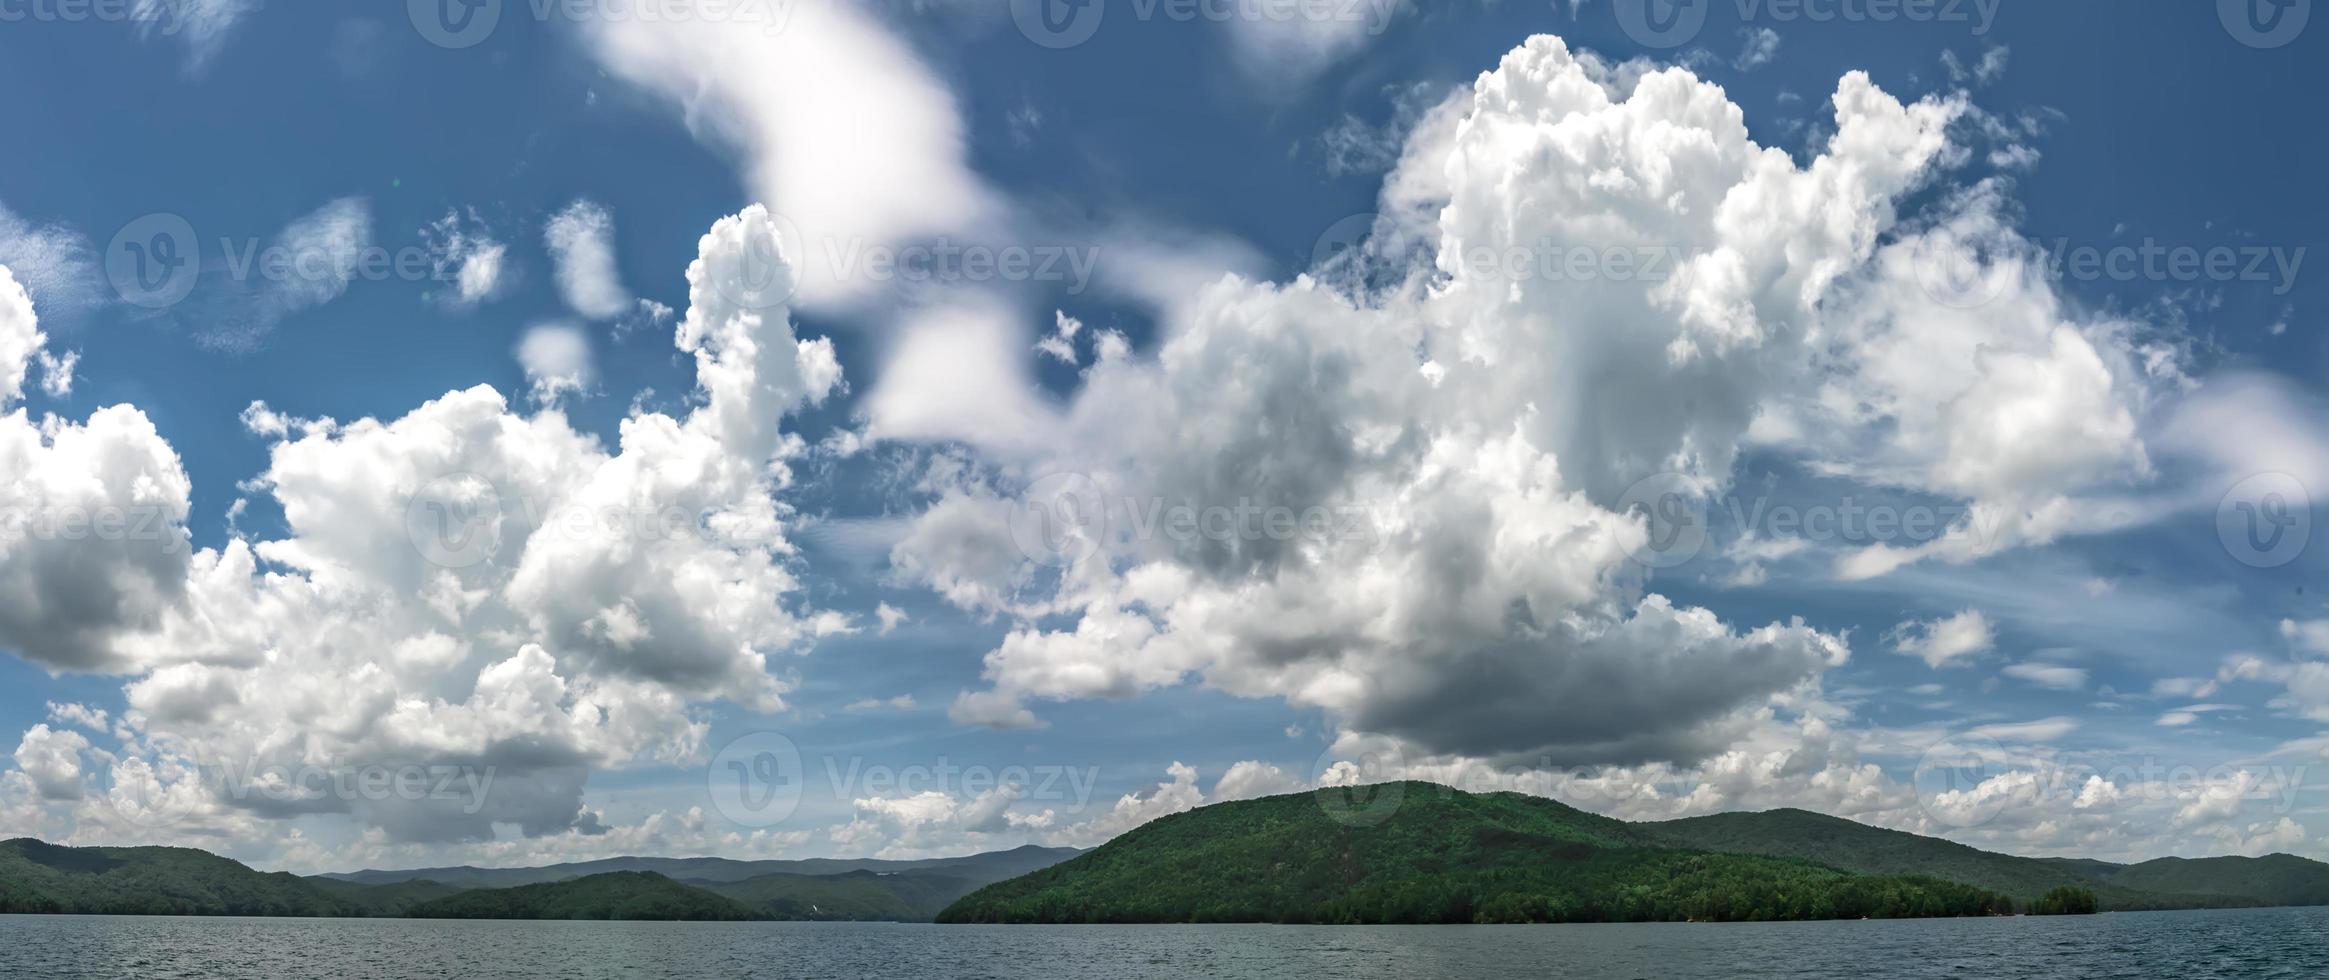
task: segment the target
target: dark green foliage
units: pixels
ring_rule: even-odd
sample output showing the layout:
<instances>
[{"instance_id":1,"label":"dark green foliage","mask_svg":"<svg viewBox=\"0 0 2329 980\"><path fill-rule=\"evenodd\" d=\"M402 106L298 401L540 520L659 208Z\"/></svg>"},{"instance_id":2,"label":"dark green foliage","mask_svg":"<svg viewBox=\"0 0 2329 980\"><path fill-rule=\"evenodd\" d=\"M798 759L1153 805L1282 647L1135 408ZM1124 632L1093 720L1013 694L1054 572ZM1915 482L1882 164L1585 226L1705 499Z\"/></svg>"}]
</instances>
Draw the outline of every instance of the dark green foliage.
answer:
<instances>
[{"instance_id":1,"label":"dark green foliage","mask_svg":"<svg viewBox=\"0 0 2329 980\"><path fill-rule=\"evenodd\" d=\"M2098 902L2095 893L2088 889L2071 886L2062 886L2050 890L2029 905L2027 912L2033 915L2074 915L2095 914L2098 910Z\"/></svg>"},{"instance_id":2,"label":"dark green foliage","mask_svg":"<svg viewBox=\"0 0 2329 980\"><path fill-rule=\"evenodd\" d=\"M942 921L1060 921L1488 922L1778 919L1986 914L2022 907L2049 912L2276 904L2329 904L2329 865L2283 854L2257 858L2160 859L2130 866L2088 859L2012 857L1793 809L1633 825L1516 793L1472 795L1428 783L1403 783L1216 805L1148 824L1066 865L1056 863L1076 851L1032 847L960 858L907 862L818 859L782 862L633 858L528 869L441 869L452 882L416 878L425 872L373 872L314 878L261 873L219 856L185 848L67 848L27 839L0 842L0 913L334 916L358 915L556 918L926 920L943 909ZM480 882L522 878L526 886L481 890ZM578 875L579 870L618 865L624 873ZM645 868L687 871L681 881ZM1025 877L973 890L1029 870Z\"/></svg>"},{"instance_id":3,"label":"dark green foliage","mask_svg":"<svg viewBox=\"0 0 2329 980\"><path fill-rule=\"evenodd\" d=\"M594 918L742 918L928 921L941 909L978 887L1074 855L1074 849L1030 848L926 861L813 860L777 862L635 858L502 872L448 868L457 883L409 878L409 873L369 872L359 876L302 877L260 873L231 860L196 850L177 848L69 848L23 838L0 843L0 913L163 914L295 916L406 916ZM565 873L571 869L609 864L661 865L703 874L710 880L673 881L669 876L635 870L591 876ZM554 889L485 888L474 883L507 875L530 879L528 885L572 885ZM780 873L735 877L768 866L820 869L823 873Z\"/></svg>"},{"instance_id":4,"label":"dark green foliage","mask_svg":"<svg viewBox=\"0 0 2329 980\"><path fill-rule=\"evenodd\" d=\"M1955 842L1863 825L1851 820L1795 809L1751 813L1735 812L1638 825L1677 847L1798 858L1861 874L1919 874L2002 892L2025 904L2056 887L2073 886L2093 890L2103 909L2126 910L2286 904L2329 904L2329 865L2283 855L2266 858L2165 859L2129 866L2089 859L2025 858L1983 851Z\"/></svg>"},{"instance_id":5,"label":"dark green foliage","mask_svg":"<svg viewBox=\"0 0 2329 980\"><path fill-rule=\"evenodd\" d=\"M2329 865L2291 855L2278 853L2261 857L2162 858L2127 866L2112 866L2112 872L2102 879L2114 887L2159 893L2235 899L2237 904L2292 905L2329 905ZM2117 907L2107 902L2105 908Z\"/></svg>"},{"instance_id":6,"label":"dark green foliage","mask_svg":"<svg viewBox=\"0 0 2329 980\"><path fill-rule=\"evenodd\" d=\"M1576 810L1551 800L1515 794L1470 794L1423 782L1366 788L1360 794L1398 793L1397 805L1376 809L1327 791L1215 805L1150 823L1070 862L980 890L940 914L941 922L1259 922L1360 923L1710 921L2002 914L2011 910L2010 900L1989 890L1918 876L1856 876L1805 861L1681 850L1633 825ZM1336 813L1357 813L1360 820L1336 820Z\"/></svg>"},{"instance_id":7,"label":"dark green foliage","mask_svg":"<svg viewBox=\"0 0 2329 980\"><path fill-rule=\"evenodd\" d=\"M306 878L319 890L350 905L363 915L401 917L413 906L463 892L468 889L426 880L380 885L364 885L328 878Z\"/></svg>"},{"instance_id":8,"label":"dark green foliage","mask_svg":"<svg viewBox=\"0 0 2329 980\"><path fill-rule=\"evenodd\" d=\"M154 847L114 848L65 848L26 838L0 842L0 913L40 913L170 915L341 916L362 914L360 909L295 875L259 873L237 862L194 849Z\"/></svg>"},{"instance_id":9,"label":"dark green foliage","mask_svg":"<svg viewBox=\"0 0 2329 980\"><path fill-rule=\"evenodd\" d=\"M1639 825L1677 847L1810 860L1852 872L1868 874L1921 874L1974 884L2028 900L2057 885L2092 883L2081 871L2047 862L1987 852L1954 842L1870 826L1846 819L1795 809L1782 809L1756 813L1727 813Z\"/></svg>"},{"instance_id":10,"label":"dark green foliage","mask_svg":"<svg viewBox=\"0 0 2329 980\"><path fill-rule=\"evenodd\" d=\"M943 908L987 882L947 875L913 871L885 874L868 870L831 875L770 874L738 882L689 882L697 886L736 901L773 918L791 920L928 922Z\"/></svg>"},{"instance_id":11,"label":"dark green foliage","mask_svg":"<svg viewBox=\"0 0 2329 980\"><path fill-rule=\"evenodd\" d=\"M767 918L734 901L650 872L616 872L566 881L497 889L473 890L414 905L404 913L410 918L736 921Z\"/></svg>"},{"instance_id":12,"label":"dark green foliage","mask_svg":"<svg viewBox=\"0 0 2329 980\"><path fill-rule=\"evenodd\" d=\"M1072 848L1029 847L950 858L903 860L815 858L811 859L743 861L712 857L678 858L621 857L529 868L478 868L470 866L401 870L370 870L321 876L363 884L384 884L427 879L463 888L502 888L564 880L617 871L651 871L684 882L738 882L774 874L828 876L866 870L886 874L910 872L938 874L972 880L980 884L997 882L1059 863L1082 853Z\"/></svg>"}]
</instances>

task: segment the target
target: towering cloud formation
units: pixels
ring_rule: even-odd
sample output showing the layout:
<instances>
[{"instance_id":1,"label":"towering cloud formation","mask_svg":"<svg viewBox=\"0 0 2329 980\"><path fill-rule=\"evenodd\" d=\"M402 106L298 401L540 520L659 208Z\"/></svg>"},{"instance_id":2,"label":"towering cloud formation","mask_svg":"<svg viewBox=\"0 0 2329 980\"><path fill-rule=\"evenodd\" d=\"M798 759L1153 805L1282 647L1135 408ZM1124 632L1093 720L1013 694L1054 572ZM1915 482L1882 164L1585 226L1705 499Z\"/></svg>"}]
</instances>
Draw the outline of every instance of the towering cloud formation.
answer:
<instances>
[{"instance_id":1,"label":"towering cloud formation","mask_svg":"<svg viewBox=\"0 0 2329 980\"><path fill-rule=\"evenodd\" d=\"M141 411L126 405L99 410L82 424L51 418L36 421L20 406L0 417L0 646L55 669L108 669L126 663L113 647L119 632L152 626L184 590L188 548L182 525L188 510L189 482L176 455ZM5 268L0 268L0 410L8 410L24 393L29 363L40 357L45 341L29 296Z\"/></svg>"},{"instance_id":2,"label":"towering cloud formation","mask_svg":"<svg viewBox=\"0 0 2329 980\"><path fill-rule=\"evenodd\" d=\"M268 470L248 486L271 497L289 530L283 537L188 552L185 473L145 417L127 406L101 410L86 425L0 417L0 502L38 516L110 507L155 512L152 534L0 537L0 644L53 668L134 674L112 788L122 806L85 808L80 832L96 838L166 812L191 833L263 817L347 811L397 840L487 839L495 822L543 835L586 824L578 796L589 768L690 758L704 733L689 704L718 696L773 711L789 686L767 659L841 625L836 617L798 608L785 509L775 498L798 440L779 427L787 413L825 398L841 377L828 342L798 339L782 306L749 309L734 298L754 294L720 276L748 252L788 276L768 216L756 207L714 226L689 272L692 306L676 340L696 360L700 404L682 417L634 413L611 452L551 408L520 416L490 387L448 393L395 420L286 420L254 405L251 429L274 438ZM448 767L493 774L494 786L415 798L322 792L299 772ZM0 335L25 348L30 309L10 282L0 302ZM41 793L62 796L55 737L43 741Z\"/></svg>"},{"instance_id":3,"label":"towering cloud formation","mask_svg":"<svg viewBox=\"0 0 2329 980\"><path fill-rule=\"evenodd\" d=\"M1224 279L1176 310L1154 358L1103 351L1054 447L989 447L1001 477L954 488L897 549L895 566L963 605L1013 614L1022 624L985 659L991 689L964 694L955 716L989 724L1034 724L1026 699L1116 697L1194 677L1230 692L1325 709L1351 731L1392 735L1421 754L1559 765L1700 760L1734 742L1755 715L1848 657L1845 640L1792 621L1742 629L1644 590L1642 488L1709 495L1727 484L1743 448L1759 444L1854 472L1866 479L2035 514L2012 532L2027 541L2060 531L2045 507L2097 479L2142 467L2127 405L2144 384L2119 330L2070 322L2013 251L1992 246L1969 261L2007 286L1990 310L1955 310L1919 286L1917 255L2011 243L1986 198L1953 200L1940 222L1902 226L1898 203L1958 156L1947 134L1963 103L1941 97L1904 105L1855 72L1833 93L1834 135L1806 164L1750 140L1739 108L1686 70L1611 66L1539 36L1417 127L1387 188L1372 242L1287 285ZM992 554L1007 547L1070 563L1054 577Z\"/></svg>"},{"instance_id":4,"label":"towering cloud formation","mask_svg":"<svg viewBox=\"0 0 2329 980\"><path fill-rule=\"evenodd\" d=\"M0 406L5 406L22 397L27 373L35 355L45 343L45 335L40 331L30 296L11 273L0 270Z\"/></svg>"},{"instance_id":5,"label":"towering cloud formation","mask_svg":"<svg viewBox=\"0 0 2329 980\"><path fill-rule=\"evenodd\" d=\"M1044 700L1119 697L1191 681L1323 712L1346 741L1405 753L1414 772L1459 775L1500 764L1625 766L1556 786L1621 787L1688 772L1688 797L1617 796L1652 811L1751 803L1899 814L1911 796L1835 737L1818 683L1850 654L1845 636L1795 620L1736 624L1656 592L1645 509L1721 492L1749 452L1783 453L1823 476L1968 503L1976 519L1923 546L1849 551L1838 574L1876 576L1920 560L1961 561L2098 527L2090 501L2152 468L2138 420L2181 375L2132 325L2083 318L2052 292L1995 186L1975 186L1905 215L1903 204L1965 155L1949 135L1966 106L1945 96L1905 104L1853 73L1833 92L1833 137L1804 160L1751 141L1739 107L1687 70L1610 65L1541 36L1415 123L1388 178L1371 239L1286 284L1187 274L1196 259L1144 260L1165 327L1151 351L1104 330L1073 351L1083 386L1064 407L1036 392L1006 304L950 301L914 321L890 374L866 399L863 438L960 445L924 482L943 486L891 553L897 576L1012 625L952 714L968 724L1037 726ZM818 8L779 36L695 24L593 23L576 28L614 74L687 107L805 233L755 206L704 236L674 343L697 370L691 411L631 414L610 448L546 404L528 415L489 386L447 393L393 419L289 419L255 404L245 419L271 455L245 492L282 514L281 536L191 549L188 476L148 418L126 405L73 421L0 414L0 514L123 514L141 534L0 536L0 645L52 670L114 671L128 680L114 748L44 725L0 780L0 807L79 803L81 838L119 841L139 818L248 837L264 818L344 812L389 842L478 841L506 824L544 841L610 833L579 801L592 768L700 759L706 701L781 709L793 686L772 658L849 624L804 604L783 492L802 442L784 423L841 384L832 346L795 335L785 301L844 305L866 286L820 265L833 244L953 233L996 203L965 165L952 99L897 40L846 7ZM834 842L1046 831L1080 842L1207 798L1182 766L1155 792L1072 829L1009 799L866 801ZM492 767L493 792L400 800L307 792L280 773L348 765ZM571 216L562 281L577 308L597 316L624 300L598 220ZM22 290L0 275L0 411L19 400L44 343ZM1979 650L1963 617L1922 628L1904 649L1938 663ZM585 372L572 346L529 354L533 380L553 395ZM617 842L707 838L701 813L611 831ZM1250 764L1222 778L1215 799L1304 783ZM995 385L975 417L934 397ZM2011 743L2067 733L2026 728L1988 733ZM115 761L109 781L91 778L82 759Z\"/></svg>"}]
</instances>

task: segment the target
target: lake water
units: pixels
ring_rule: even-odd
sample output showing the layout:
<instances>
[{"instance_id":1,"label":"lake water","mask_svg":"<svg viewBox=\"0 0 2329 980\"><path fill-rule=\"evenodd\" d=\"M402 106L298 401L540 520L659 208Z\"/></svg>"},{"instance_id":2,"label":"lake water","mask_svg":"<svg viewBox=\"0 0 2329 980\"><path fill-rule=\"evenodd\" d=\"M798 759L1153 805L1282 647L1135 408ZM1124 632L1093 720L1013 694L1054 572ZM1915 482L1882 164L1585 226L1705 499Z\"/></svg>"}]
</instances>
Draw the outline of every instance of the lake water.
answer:
<instances>
[{"instance_id":1,"label":"lake water","mask_svg":"<svg viewBox=\"0 0 2329 980\"><path fill-rule=\"evenodd\" d=\"M555 977L978 978L1292 978L1393 977L1409 980L1506 978L1954 978L2329 978L2329 908L2104 914L2088 917L1725 924L1383 927L1163 926L1017 927L833 923L627 923L0 916L0 978L318 977L323 978Z\"/></svg>"}]
</instances>

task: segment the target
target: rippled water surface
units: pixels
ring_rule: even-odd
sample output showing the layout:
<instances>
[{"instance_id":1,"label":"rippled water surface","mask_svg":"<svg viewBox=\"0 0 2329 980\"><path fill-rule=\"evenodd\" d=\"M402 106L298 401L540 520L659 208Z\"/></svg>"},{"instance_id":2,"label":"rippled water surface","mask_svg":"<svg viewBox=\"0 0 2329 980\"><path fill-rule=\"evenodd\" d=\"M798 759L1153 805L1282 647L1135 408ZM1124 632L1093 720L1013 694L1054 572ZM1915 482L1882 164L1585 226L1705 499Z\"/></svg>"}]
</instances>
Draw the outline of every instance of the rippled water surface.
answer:
<instances>
[{"instance_id":1,"label":"rippled water surface","mask_svg":"<svg viewBox=\"0 0 2329 980\"><path fill-rule=\"evenodd\" d=\"M2170 978L2329 977L2329 908L2104 914L2090 917L1784 923L1473 927L1360 927L1184 926L1007 927L837 923L626 923L0 916L0 978L438 977L1097 978L1450 978L1641 977Z\"/></svg>"}]
</instances>

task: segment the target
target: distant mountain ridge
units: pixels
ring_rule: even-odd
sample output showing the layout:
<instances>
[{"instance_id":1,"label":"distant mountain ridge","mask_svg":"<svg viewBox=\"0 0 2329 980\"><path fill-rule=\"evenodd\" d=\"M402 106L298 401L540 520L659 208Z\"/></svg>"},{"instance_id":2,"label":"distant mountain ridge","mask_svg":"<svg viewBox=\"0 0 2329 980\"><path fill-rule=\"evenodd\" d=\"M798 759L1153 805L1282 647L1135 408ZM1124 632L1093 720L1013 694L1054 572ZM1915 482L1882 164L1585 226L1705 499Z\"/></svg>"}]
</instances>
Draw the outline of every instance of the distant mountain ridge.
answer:
<instances>
[{"instance_id":1,"label":"distant mountain ridge","mask_svg":"<svg viewBox=\"0 0 2329 980\"><path fill-rule=\"evenodd\" d=\"M226 858L186 847L63 847L28 838L0 841L0 913L65 913L147 915L228 915L333 917L365 914L358 906L304 878L284 873L263 873Z\"/></svg>"},{"instance_id":2,"label":"distant mountain ridge","mask_svg":"<svg viewBox=\"0 0 2329 980\"><path fill-rule=\"evenodd\" d=\"M1802 859L1861 874L1926 874L2000 891L2024 902L2058 886L2091 888L2106 910L2329 904L2329 865L2282 853L2263 857L2162 858L2131 865L2081 858L2025 858L1984 851L1951 841L1876 827L1839 817L1791 808L1757 812L1735 812L1639 824L1646 831L1691 848Z\"/></svg>"},{"instance_id":3,"label":"distant mountain ridge","mask_svg":"<svg viewBox=\"0 0 2329 980\"><path fill-rule=\"evenodd\" d=\"M502 888L559 881L606 873L629 871L651 872L682 881L737 882L766 875L827 876L863 871L879 873L934 872L975 879L1000 880L1050 866L1083 853L1080 849L1030 846L951 858L906 860L850 859L737 860L714 857L673 858L623 857L533 867L489 869L466 866L396 870L372 870L325 874L320 877L362 884L384 884L422 880L471 888Z\"/></svg>"},{"instance_id":4,"label":"distant mountain ridge","mask_svg":"<svg viewBox=\"0 0 2329 980\"><path fill-rule=\"evenodd\" d=\"M359 872L311 877L258 872L230 859L188 848L74 848L26 838L0 842L0 913L39 913L506 918L786 919L929 921L943 908L977 888L1074 857L1078 849L1030 847L956 857L907 861L832 859L741 861L718 858L619 858L532 868L501 869L449 868Z\"/></svg>"},{"instance_id":5,"label":"distant mountain ridge","mask_svg":"<svg viewBox=\"0 0 2329 980\"><path fill-rule=\"evenodd\" d=\"M2103 910L2329 904L2329 865L2296 856L2167 858L2126 865L2086 858L2023 858L1792 808L1633 824L1519 794L1467 794L1434 784L1406 783L1403 803L1389 812L1335 812L1334 799L1315 792L1209 806L1147 824L1093 851L1035 847L927 860L821 859L771 861L626 857L532 868L372 870L311 877L262 872L198 849L160 847L65 847L27 838L0 841L0 913L352 916L453 915L943 921L1147 921L1266 916L1335 921L1523 921L1552 918L1809 916L1872 909L1879 914L1978 914L1991 894L2022 908L2056 888L2090 890Z\"/></svg>"},{"instance_id":6,"label":"distant mountain ridge","mask_svg":"<svg viewBox=\"0 0 2329 980\"><path fill-rule=\"evenodd\" d=\"M730 899L652 872L618 871L572 879L506 888L464 891L412 906L403 913L408 918L671 921L744 921L774 917Z\"/></svg>"}]
</instances>

